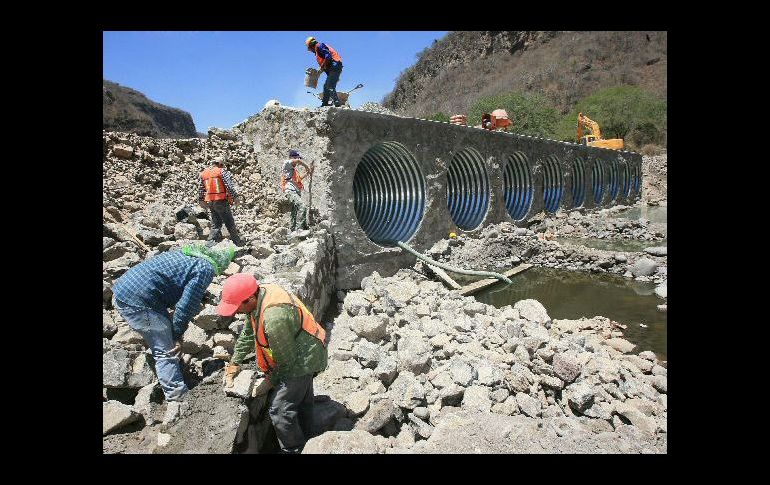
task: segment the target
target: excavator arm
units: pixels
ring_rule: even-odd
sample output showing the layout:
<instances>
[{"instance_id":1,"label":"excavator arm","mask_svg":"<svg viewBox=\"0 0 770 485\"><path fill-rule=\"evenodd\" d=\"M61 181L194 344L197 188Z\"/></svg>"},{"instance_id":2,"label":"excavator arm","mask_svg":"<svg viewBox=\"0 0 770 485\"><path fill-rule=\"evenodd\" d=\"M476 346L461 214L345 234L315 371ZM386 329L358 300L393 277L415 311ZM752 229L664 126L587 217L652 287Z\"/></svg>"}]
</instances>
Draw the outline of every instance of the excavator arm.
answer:
<instances>
[{"instance_id":1,"label":"excavator arm","mask_svg":"<svg viewBox=\"0 0 770 485\"><path fill-rule=\"evenodd\" d=\"M597 141L602 139L600 128L597 123L581 113L580 112L578 116L577 131L577 141L579 142L583 135L583 131L584 127L588 127L591 130L591 134L596 137Z\"/></svg>"}]
</instances>

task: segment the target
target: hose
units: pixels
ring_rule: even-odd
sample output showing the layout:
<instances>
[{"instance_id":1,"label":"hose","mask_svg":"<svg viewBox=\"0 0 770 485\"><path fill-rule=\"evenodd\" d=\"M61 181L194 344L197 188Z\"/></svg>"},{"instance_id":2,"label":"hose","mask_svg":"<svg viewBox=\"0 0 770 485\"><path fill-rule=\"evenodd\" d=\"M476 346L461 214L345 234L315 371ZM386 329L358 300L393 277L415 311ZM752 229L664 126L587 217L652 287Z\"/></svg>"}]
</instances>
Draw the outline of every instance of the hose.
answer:
<instances>
[{"instance_id":1,"label":"hose","mask_svg":"<svg viewBox=\"0 0 770 485\"><path fill-rule=\"evenodd\" d=\"M400 241L396 241L396 244L403 249L430 265L432 265L448 271L466 275L479 276L486 276L495 278L509 284L513 283L510 279L501 274L493 272L470 270L466 270L449 266L445 264L437 262L417 252L404 242Z\"/></svg>"}]
</instances>

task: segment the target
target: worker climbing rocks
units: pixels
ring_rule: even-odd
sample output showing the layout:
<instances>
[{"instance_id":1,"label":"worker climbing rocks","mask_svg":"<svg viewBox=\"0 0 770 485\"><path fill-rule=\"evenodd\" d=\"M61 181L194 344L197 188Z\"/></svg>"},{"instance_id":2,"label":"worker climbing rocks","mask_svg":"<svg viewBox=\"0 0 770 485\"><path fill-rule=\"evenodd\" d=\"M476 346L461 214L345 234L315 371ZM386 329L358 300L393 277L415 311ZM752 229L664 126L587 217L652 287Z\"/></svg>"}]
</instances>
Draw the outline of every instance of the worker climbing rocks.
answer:
<instances>
[{"instance_id":1,"label":"worker climbing rocks","mask_svg":"<svg viewBox=\"0 0 770 485\"><path fill-rule=\"evenodd\" d=\"M238 314L246 315L247 323L237 340L233 356L224 373L224 387L232 387L234 379L240 371L242 363L247 354L256 351L257 363L273 386L268 395L269 412L282 452L299 454L312 433L314 392L313 387L313 376L327 367L326 331L315 320L312 314L298 298L275 284L260 284L251 274L239 273L229 277L224 283L217 311L219 315L229 317Z\"/></svg>"},{"instance_id":2,"label":"worker climbing rocks","mask_svg":"<svg viewBox=\"0 0 770 485\"><path fill-rule=\"evenodd\" d=\"M336 91L336 87L343 68L341 57L334 48L327 44L318 42L314 37L310 36L305 41L308 50L314 54L322 72L326 72L327 76L324 86L322 101L322 107L327 105L331 97L335 107L339 107L343 104L339 99Z\"/></svg>"},{"instance_id":3,"label":"worker climbing rocks","mask_svg":"<svg viewBox=\"0 0 770 485\"><path fill-rule=\"evenodd\" d=\"M297 230L307 230L306 217L307 208L302 199L301 192L304 188L302 181L305 177L312 176L312 169L305 164L299 152L292 149L289 153L289 159L283 163L281 174L281 188L292 205L291 216L291 225L290 230L293 232ZM300 176L297 169L297 165L302 165L305 169L305 176Z\"/></svg>"},{"instance_id":4,"label":"worker climbing rocks","mask_svg":"<svg viewBox=\"0 0 770 485\"><path fill-rule=\"evenodd\" d=\"M134 266L118 279L113 286L114 306L132 329L141 334L154 357L157 376L167 401L180 400L188 389L184 381L179 358L181 354L181 339L189 323L198 312L205 292L215 275L221 274L234 258L234 248L219 251L208 248L201 244L187 245L181 250L164 252ZM168 309L174 307L173 319L169 317Z\"/></svg>"},{"instance_id":5,"label":"worker climbing rocks","mask_svg":"<svg viewBox=\"0 0 770 485\"><path fill-rule=\"evenodd\" d=\"M202 171L200 175L199 196L199 204L202 208L210 210L211 218L211 230L206 246L212 246L221 240L221 229L223 222L226 227L234 244L242 247L244 243L237 231L231 209L230 204L237 205L240 201L230 172L224 168L224 159L220 157L214 160L213 166Z\"/></svg>"}]
</instances>

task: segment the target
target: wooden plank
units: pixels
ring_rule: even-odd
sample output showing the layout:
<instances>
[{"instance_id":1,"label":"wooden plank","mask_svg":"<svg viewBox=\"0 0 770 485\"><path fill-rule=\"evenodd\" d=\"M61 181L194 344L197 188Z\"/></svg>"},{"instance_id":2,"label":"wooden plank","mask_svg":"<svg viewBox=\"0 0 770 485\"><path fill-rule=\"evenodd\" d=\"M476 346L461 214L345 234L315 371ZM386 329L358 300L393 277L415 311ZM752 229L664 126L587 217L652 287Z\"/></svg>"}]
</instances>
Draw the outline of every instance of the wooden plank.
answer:
<instances>
[{"instance_id":1,"label":"wooden plank","mask_svg":"<svg viewBox=\"0 0 770 485\"><path fill-rule=\"evenodd\" d=\"M493 278L489 278L472 283L460 289L460 293L464 296L472 294L479 291L484 288L500 282L500 280ZM517 266L503 273L503 275L509 278L526 270L532 267L533 265L525 263Z\"/></svg>"},{"instance_id":2,"label":"wooden plank","mask_svg":"<svg viewBox=\"0 0 770 485\"><path fill-rule=\"evenodd\" d=\"M428 264L429 268L452 289L460 289L463 288L442 269L436 266Z\"/></svg>"}]
</instances>

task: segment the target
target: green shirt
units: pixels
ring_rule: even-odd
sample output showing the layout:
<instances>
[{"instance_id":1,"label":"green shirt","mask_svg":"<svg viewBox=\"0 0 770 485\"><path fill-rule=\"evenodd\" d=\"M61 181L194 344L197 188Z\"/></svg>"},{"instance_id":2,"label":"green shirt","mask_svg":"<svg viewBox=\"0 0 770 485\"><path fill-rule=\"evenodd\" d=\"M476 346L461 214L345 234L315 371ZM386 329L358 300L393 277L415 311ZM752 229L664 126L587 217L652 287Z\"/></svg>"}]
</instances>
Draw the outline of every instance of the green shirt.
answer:
<instances>
[{"instance_id":1,"label":"green shirt","mask_svg":"<svg viewBox=\"0 0 770 485\"><path fill-rule=\"evenodd\" d=\"M272 306L265 311L264 325L267 342L272 352L276 367L270 374L270 378L274 383L286 378L297 377L323 371L327 366L327 349L317 338L302 330L299 312L292 304ZM254 332L251 326L251 318L247 316L245 325L236 343L232 363L240 365L247 354L255 351L255 341ZM264 288L259 291L257 302L257 307L252 313L255 321L259 323L260 311L266 290Z\"/></svg>"}]
</instances>

